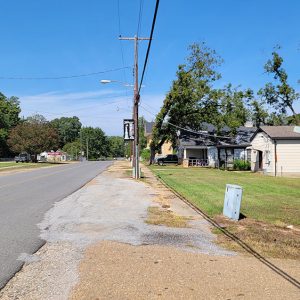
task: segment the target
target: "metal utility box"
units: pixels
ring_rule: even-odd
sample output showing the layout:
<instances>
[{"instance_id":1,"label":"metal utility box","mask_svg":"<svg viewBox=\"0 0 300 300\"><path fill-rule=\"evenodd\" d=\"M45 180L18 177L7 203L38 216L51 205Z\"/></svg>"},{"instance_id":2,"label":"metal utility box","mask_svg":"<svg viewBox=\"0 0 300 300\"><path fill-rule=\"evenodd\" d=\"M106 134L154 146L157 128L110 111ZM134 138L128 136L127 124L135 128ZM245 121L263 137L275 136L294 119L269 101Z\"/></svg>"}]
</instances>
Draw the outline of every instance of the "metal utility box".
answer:
<instances>
[{"instance_id":1,"label":"metal utility box","mask_svg":"<svg viewBox=\"0 0 300 300\"><path fill-rule=\"evenodd\" d=\"M241 186L229 184L226 184L225 196L224 201L223 214L231 219L238 220L239 220L241 202L242 198L242 193L243 191Z\"/></svg>"}]
</instances>

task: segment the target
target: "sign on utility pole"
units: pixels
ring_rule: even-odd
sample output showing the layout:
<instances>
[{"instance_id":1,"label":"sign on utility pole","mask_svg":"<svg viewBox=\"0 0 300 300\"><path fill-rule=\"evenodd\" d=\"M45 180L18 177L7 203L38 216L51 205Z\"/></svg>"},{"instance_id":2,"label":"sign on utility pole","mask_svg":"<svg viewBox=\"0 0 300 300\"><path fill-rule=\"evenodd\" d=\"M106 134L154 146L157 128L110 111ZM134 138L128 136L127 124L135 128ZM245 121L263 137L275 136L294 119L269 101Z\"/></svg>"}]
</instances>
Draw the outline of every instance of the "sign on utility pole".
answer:
<instances>
[{"instance_id":1,"label":"sign on utility pole","mask_svg":"<svg viewBox=\"0 0 300 300\"><path fill-rule=\"evenodd\" d=\"M130 141L134 140L134 120L132 119L124 119L123 123L124 135L123 133L124 141Z\"/></svg>"},{"instance_id":2,"label":"sign on utility pole","mask_svg":"<svg viewBox=\"0 0 300 300\"><path fill-rule=\"evenodd\" d=\"M134 174L136 179L140 178L139 159L139 138L138 117L138 108L140 97L138 87L138 41L141 40L150 40L150 38L144 38L135 36L133 37L119 37L119 40L133 40L135 44L134 45L134 73L135 79L134 88L133 109L133 118L135 126L134 125L133 156L133 160Z\"/></svg>"}]
</instances>

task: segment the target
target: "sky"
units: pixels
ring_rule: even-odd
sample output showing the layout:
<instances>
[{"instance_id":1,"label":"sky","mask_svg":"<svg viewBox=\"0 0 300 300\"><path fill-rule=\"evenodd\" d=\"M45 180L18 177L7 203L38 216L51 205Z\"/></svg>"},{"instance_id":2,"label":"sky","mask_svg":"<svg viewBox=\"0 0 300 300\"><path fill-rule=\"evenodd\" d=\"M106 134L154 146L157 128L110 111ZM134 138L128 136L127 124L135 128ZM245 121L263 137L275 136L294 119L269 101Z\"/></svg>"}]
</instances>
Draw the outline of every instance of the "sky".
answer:
<instances>
[{"instance_id":1,"label":"sky","mask_svg":"<svg viewBox=\"0 0 300 300\"><path fill-rule=\"evenodd\" d=\"M78 116L84 126L100 127L108 135L122 135L124 118L131 118L133 89L121 83L133 83L133 41L119 41L118 36L132 37L138 32L141 37L149 37L156 0L85 0L54 0L48 1L28 0L0 1L0 91L7 96L18 96L22 110L21 115L25 117L38 113L43 115L49 120L65 116ZM257 90L271 79L264 71L263 66L271 56L274 46L281 45L280 52L284 59L284 67L288 73L290 83L296 90L300 90L300 86L297 82L300 78L300 0L209 0L161 0L143 87L141 91L141 100L140 113L149 121L154 120L175 77L178 65L184 63L188 53L187 49L190 44L203 41L223 58L224 62L219 69L222 79L217 83L219 88L231 82L235 86ZM139 41L139 67L142 71L148 41ZM48 78L91 74L98 73L90 76L56 79ZM104 85L99 82L103 79L119 81ZM23 79L25 78L47 78L49 79ZM300 103L295 108L300 112Z\"/></svg>"}]
</instances>

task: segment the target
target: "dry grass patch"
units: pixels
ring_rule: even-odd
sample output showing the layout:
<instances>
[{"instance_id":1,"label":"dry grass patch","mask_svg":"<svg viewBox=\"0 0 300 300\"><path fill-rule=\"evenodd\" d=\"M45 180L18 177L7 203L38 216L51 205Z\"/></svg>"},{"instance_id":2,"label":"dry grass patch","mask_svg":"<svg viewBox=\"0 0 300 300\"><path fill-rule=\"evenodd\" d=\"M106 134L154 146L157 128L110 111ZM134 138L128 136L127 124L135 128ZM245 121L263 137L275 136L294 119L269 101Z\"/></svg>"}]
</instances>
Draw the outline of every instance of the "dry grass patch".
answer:
<instances>
[{"instance_id":1,"label":"dry grass patch","mask_svg":"<svg viewBox=\"0 0 300 300\"><path fill-rule=\"evenodd\" d=\"M152 206L148 208L148 213L147 220L145 221L147 224L156 225L163 225L169 227L184 228L189 227L188 222L189 218L181 216L179 216L175 214L171 211L166 209L162 209L158 207L154 206Z\"/></svg>"},{"instance_id":2,"label":"dry grass patch","mask_svg":"<svg viewBox=\"0 0 300 300\"><path fill-rule=\"evenodd\" d=\"M256 251L263 256L268 257L279 258L300 259L300 231L293 229L289 229L279 226L268 224L250 219L243 219L238 222L231 221L221 216L214 217L214 219L225 228ZM236 242L223 234L217 229L213 229L213 232L218 234L217 243L229 249L237 251L244 252L245 250L239 246Z\"/></svg>"}]
</instances>

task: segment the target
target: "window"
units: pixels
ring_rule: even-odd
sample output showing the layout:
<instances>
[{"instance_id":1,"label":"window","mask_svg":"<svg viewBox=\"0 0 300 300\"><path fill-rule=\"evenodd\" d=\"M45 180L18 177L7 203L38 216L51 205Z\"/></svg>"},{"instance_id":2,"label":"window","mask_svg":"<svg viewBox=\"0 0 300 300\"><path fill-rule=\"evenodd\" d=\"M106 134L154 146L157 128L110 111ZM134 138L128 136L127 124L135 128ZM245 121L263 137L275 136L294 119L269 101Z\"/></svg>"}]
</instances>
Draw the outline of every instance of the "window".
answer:
<instances>
[{"instance_id":1,"label":"window","mask_svg":"<svg viewBox=\"0 0 300 300\"><path fill-rule=\"evenodd\" d=\"M247 161L249 161L250 163L251 159L251 149L247 149Z\"/></svg>"}]
</instances>

